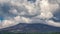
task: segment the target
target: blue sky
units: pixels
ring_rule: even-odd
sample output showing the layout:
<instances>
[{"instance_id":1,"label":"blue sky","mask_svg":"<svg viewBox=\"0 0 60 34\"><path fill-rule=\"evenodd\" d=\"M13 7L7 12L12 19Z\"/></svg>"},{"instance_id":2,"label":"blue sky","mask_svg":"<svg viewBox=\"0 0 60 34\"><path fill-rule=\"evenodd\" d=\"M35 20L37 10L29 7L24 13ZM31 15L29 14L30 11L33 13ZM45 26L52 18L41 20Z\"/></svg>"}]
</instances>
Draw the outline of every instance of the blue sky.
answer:
<instances>
[{"instance_id":1,"label":"blue sky","mask_svg":"<svg viewBox=\"0 0 60 34\"><path fill-rule=\"evenodd\" d=\"M1 15L0 18L0 20L3 20L4 19Z\"/></svg>"},{"instance_id":2,"label":"blue sky","mask_svg":"<svg viewBox=\"0 0 60 34\"><path fill-rule=\"evenodd\" d=\"M27 0L31 2L36 2L36 0Z\"/></svg>"}]
</instances>

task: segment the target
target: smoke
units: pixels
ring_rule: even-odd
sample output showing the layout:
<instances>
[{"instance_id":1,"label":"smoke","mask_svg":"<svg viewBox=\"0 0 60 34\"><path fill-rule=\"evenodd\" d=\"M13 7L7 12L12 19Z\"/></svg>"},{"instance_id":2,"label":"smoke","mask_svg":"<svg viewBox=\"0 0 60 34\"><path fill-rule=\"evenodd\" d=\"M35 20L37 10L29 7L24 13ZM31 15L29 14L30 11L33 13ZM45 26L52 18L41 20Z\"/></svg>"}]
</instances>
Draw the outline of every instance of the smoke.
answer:
<instances>
[{"instance_id":1,"label":"smoke","mask_svg":"<svg viewBox=\"0 0 60 34\"><path fill-rule=\"evenodd\" d=\"M20 23L40 23L49 25L57 27L60 27L59 23L60 25L60 23L55 22L52 20L50 19L55 17L57 16L54 16L58 10L59 8L60 10L59 6L60 8L59 4L60 4L59 0L0 0L0 16L3 16L3 20L0 19L0 29L3 28L4 28L16 25ZM56 17L56 19L57 19L57 18Z\"/></svg>"}]
</instances>

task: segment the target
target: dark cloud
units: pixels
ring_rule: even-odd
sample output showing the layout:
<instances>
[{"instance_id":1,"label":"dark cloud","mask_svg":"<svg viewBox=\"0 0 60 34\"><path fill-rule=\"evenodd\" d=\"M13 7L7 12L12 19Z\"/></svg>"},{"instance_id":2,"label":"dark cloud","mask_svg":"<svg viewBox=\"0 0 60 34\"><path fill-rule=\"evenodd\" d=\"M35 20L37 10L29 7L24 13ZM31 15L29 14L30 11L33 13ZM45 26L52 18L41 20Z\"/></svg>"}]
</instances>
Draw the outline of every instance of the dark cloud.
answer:
<instances>
[{"instance_id":1,"label":"dark cloud","mask_svg":"<svg viewBox=\"0 0 60 34\"><path fill-rule=\"evenodd\" d=\"M55 21L55 22L60 22L60 9L57 9L53 14L54 17L52 18L53 21ZM55 18L54 18L55 17Z\"/></svg>"}]
</instances>

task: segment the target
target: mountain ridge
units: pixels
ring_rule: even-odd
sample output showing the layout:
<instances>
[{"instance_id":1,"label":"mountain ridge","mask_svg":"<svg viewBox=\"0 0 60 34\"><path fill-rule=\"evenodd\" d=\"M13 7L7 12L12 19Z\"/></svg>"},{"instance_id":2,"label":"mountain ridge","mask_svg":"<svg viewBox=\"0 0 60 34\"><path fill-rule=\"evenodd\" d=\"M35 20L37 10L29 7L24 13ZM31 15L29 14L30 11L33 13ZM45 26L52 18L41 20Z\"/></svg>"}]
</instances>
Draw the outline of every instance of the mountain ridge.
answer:
<instances>
[{"instance_id":1,"label":"mountain ridge","mask_svg":"<svg viewBox=\"0 0 60 34\"><path fill-rule=\"evenodd\" d=\"M0 31L4 31L15 32L15 31L20 32L49 32L47 31L52 32L60 32L60 27L55 27L44 24L37 23L29 24L25 23L22 23L18 24L14 26L1 29L0 30Z\"/></svg>"}]
</instances>

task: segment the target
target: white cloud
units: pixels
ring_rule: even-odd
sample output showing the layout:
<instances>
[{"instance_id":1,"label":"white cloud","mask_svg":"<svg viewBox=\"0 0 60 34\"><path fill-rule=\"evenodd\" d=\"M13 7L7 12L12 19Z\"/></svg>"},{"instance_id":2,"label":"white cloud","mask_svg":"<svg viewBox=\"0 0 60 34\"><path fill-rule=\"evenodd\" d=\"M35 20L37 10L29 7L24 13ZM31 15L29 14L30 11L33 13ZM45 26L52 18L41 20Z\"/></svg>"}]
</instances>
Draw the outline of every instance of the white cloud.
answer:
<instances>
[{"instance_id":1,"label":"white cloud","mask_svg":"<svg viewBox=\"0 0 60 34\"><path fill-rule=\"evenodd\" d=\"M50 4L49 5L48 0L46 0L48 1L44 0L40 2L41 4L40 3L41 11L41 15L40 16L45 18L49 18L53 17L53 16L52 12L58 8L60 6L57 4ZM52 7L53 7L53 8L52 9Z\"/></svg>"},{"instance_id":2,"label":"white cloud","mask_svg":"<svg viewBox=\"0 0 60 34\"><path fill-rule=\"evenodd\" d=\"M46 21L48 20L53 17L54 17L53 13L55 13L55 11L59 8L59 4L57 2L53 4L54 3L49 3L48 1L50 0L41 0L43 1L38 0L34 3L31 3L26 0L7 0L9 1L5 0L0 0L0 6L1 4L0 9L0 15L3 16L4 16L4 20L2 22L0 21L1 22L0 25L0 29L3 28L4 28L16 25L20 23L40 23L47 24L53 26L60 27L60 24L59 26L60 23L55 23L57 22L51 21ZM58 1L59 1L60 0L58 0Z\"/></svg>"},{"instance_id":3,"label":"white cloud","mask_svg":"<svg viewBox=\"0 0 60 34\"><path fill-rule=\"evenodd\" d=\"M13 19L17 22L24 23L29 23L30 19L28 18L17 16Z\"/></svg>"},{"instance_id":4,"label":"white cloud","mask_svg":"<svg viewBox=\"0 0 60 34\"><path fill-rule=\"evenodd\" d=\"M54 22L53 20L49 20L45 22L48 22L46 24L57 27L60 27L60 22Z\"/></svg>"},{"instance_id":5,"label":"white cloud","mask_svg":"<svg viewBox=\"0 0 60 34\"><path fill-rule=\"evenodd\" d=\"M11 9L9 12L13 14L17 14L18 13L16 9Z\"/></svg>"}]
</instances>

